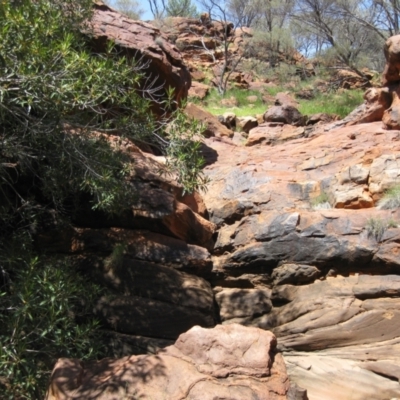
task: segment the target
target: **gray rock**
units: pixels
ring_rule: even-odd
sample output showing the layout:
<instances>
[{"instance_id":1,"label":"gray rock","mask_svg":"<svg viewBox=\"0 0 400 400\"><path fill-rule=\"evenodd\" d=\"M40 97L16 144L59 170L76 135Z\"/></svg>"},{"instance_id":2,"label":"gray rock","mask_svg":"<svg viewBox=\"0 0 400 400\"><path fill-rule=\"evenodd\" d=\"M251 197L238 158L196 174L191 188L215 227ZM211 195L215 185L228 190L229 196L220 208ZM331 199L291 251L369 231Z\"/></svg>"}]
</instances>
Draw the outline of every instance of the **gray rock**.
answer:
<instances>
[{"instance_id":1,"label":"gray rock","mask_svg":"<svg viewBox=\"0 0 400 400\"><path fill-rule=\"evenodd\" d=\"M310 265L296 264L284 264L276 268L275 268L271 276L274 282L274 285L291 284L301 284L313 282L317 278L322 274L319 269L315 267Z\"/></svg>"},{"instance_id":2,"label":"gray rock","mask_svg":"<svg viewBox=\"0 0 400 400\"><path fill-rule=\"evenodd\" d=\"M268 289L239 289L234 288L230 289L223 289L217 292L215 296L216 301L219 307L221 321L226 321L230 319L241 317L253 317L268 313L272 309L272 304L270 299L271 291Z\"/></svg>"},{"instance_id":3,"label":"gray rock","mask_svg":"<svg viewBox=\"0 0 400 400\"><path fill-rule=\"evenodd\" d=\"M274 106L270 107L264 115L263 118L265 122L281 122L287 124L298 126L305 126L305 119L303 115L293 106L289 105L285 105L283 106Z\"/></svg>"},{"instance_id":4,"label":"gray rock","mask_svg":"<svg viewBox=\"0 0 400 400\"><path fill-rule=\"evenodd\" d=\"M258 126L258 122L256 118L249 116L245 117L238 117L237 120L237 124L243 132L248 133L249 133L250 130Z\"/></svg>"},{"instance_id":5,"label":"gray rock","mask_svg":"<svg viewBox=\"0 0 400 400\"><path fill-rule=\"evenodd\" d=\"M110 296L101 298L95 307L95 313L102 321L106 326L118 332L135 335L155 337L165 339L175 339L182 333L196 325L212 328L215 324L213 316L191 308L179 306L169 303L133 296Z\"/></svg>"},{"instance_id":6,"label":"gray rock","mask_svg":"<svg viewBox=\"0 0 400 400\"><path fill-rule=\"evenodd\" d=\"M120 263L104 262L102 268L97 270L97 277L116 293L125 295L142 297L176 305L196 309L213 315L213 294L210 284L205 280L199 277L192 275L167 267L161 265L133 259L123 259Z\"/></svg>"}]
</instances>

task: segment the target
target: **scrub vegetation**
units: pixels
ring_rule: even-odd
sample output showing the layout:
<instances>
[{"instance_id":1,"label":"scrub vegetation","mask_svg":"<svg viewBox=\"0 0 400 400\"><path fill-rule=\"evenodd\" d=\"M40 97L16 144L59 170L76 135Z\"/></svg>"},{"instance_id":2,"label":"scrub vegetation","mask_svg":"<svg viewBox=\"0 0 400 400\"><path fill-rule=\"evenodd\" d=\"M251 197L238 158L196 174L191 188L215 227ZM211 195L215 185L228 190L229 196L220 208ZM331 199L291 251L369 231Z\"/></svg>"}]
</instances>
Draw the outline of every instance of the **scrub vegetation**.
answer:
<instances>
[{"instance_id":1,"label":"scrub vegetation","mask_svg":"<svg viewBox=\"0 0 400 400\"><path fill-rule=\"evenodd\" d=\"M57 358L66 357L85 359L102 356L96 321L90 316L94 301L100 294L99 288L87 281L68 260L40 253L34 246L34 237L45 223L68 227L71 218L83 202L89 201L93 209L98 209L107 214L124 212L138 196L131 185L132 161L116 142L111 147L109 135L150 143L167 156L169 172L174 174L187 192L202 188L206 182L201 173L203 161L199 154L198 135L202 127L188 120L180 109L171 112L171 99L165 99L166 115L171 115L160 123L154 118L148 101L137 94L136 89L146 73L145 66L122 56L111 43L102 55L91 50L89 35L90 27L86 25L91 13L92 1L52 0L0 0L0 339L0 398L5 399L43 399L51 370ZM111 261L119 258L118 248Z\"/></svg>"}]
</instances>

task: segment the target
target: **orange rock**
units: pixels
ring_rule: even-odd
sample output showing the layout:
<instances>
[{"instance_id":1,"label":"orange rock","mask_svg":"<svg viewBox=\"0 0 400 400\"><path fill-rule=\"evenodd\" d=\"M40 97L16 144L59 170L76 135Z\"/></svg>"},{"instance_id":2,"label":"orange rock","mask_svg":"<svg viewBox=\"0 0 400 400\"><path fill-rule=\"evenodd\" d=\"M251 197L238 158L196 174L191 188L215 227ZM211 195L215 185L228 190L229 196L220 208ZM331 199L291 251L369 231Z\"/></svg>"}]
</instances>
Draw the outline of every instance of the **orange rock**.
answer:
<instances>
[{"instance_id":1,"label":"orange rock","mask_svg":"<svg viewBox=\"0 0 400 400\"><path fill-rule=\"evenodd\" d=\"M170 346L154 355L131 356L116 360L112 359L86 363L68 359L59 359L52 373L47 400L88 399L104 400L112 398L122 398L127 396L142 397L151 400L159 400L161 395L172 400L189 398L193 400L211 400L217 397L241 400L286 400L289 389L289 382L287 377L285 364L281 355L274 353L276 338L272 333L256 328L247 328L237 324L223 326L218 326L213 329L204 329L197 326L180 336L174 345Z\"/></svg>"}]
</instances>

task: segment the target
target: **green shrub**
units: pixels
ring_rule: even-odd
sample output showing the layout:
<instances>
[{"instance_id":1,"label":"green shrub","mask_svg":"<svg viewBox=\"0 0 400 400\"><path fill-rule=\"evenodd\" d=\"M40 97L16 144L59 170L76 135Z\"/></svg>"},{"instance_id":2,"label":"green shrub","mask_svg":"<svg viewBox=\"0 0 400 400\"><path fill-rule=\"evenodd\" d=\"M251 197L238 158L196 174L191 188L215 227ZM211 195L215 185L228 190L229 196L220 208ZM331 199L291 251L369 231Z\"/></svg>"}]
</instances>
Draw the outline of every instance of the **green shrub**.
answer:
<instances>
[{"instance_id":1,"label":"green shrub","mask_svg":"<svg viewBox=\"0 0 400 400\"><path fill-rule=\"evenodd\" d=\"M382 209L395 209L400 207L400 185L396 185L389 189L388 189L378 203L378 207Z\"/></svg>"},{"instance_id":2,"label":"green shrub","mask_svg":"<svg viewBox=\"0 0 400 400\"><path fill-rule=\"evenodd\" d=\"M28 251L24 256L7 254L6 259L2 258L9 265L12 259L13 266L8 265L7 272L3 271L3 283L0 288L0 390L2 399L43 399L48 385L50 374L56 360L60 357L87 359L102 356L97 330L98 323L89 317L94 301L100 294L100 289L86 280L74 270L67 261L34 257L30 259ZM21 245L20 236L17 244Z\"/></svg>"},{"instance_id":3,"label":"green shrub","mask_svg":"<svg viewBox=\"0 0 400 400\"><path fill-rule=\"evenodd\" d=\"M311 200L311 205L314 210L327 209L333 208L332 207L330 203L328 194L325 192L321 192L318 196Z\"/></svg>"},{"instance_id":4,"label":"green shrub","mask_svg":"<svg viewBox=\"0 0 400 400\"><path fill-rule=\"evenodd\" d=\"M372 217L367 220L366 229L369 237L374 237L377 242L381 241L384 234L388 228L396 228L398 225L396 221L391 218L387 220L378 217L376 218Z\"/></svg>"},{"instance_id":5,"label":"green shrub","mask_svg":"<svg viewBox=\"0 0 400 400\"><path fill-rule=\"evenodd\" d=\"M93 207L110 214L125 211L137 197L130 182L132 170L131 159L117 145L126 138L148 142L157 146L168 157L168 169L177 175L185 190L193 191L206 183L201 174L202 159L199 154L198 130L179 109L172 113L172 120L155 121L148 102L137 94L138 86L150 95L152 89L142 87L145 68L131 59L124 58L112 44L103 54L92 52L88 37L80 33L91 13L92 1L52 0L5 0L0 3L0 278L0 397L12 399L42 399L54 361L61 356L84 358L99 355L94 335L96 325L87 315L99 293L98 288L85 281L65 260L48 258L32 251L33 236L47 214L58 227L71 216L82 198L89 198ZM122 255L119 247L110 261L118 260ZM171 100L165 98L165 107L170 111ZM122 140L109 141L110 133ZM167 121L175 127L168 129Z\"/></svg>"},{"instance_id":6,"label":"green shrub","mask_svg":"<svg viewBox=\"0 0 400 400\"><path fill-rule=\"evenodd\" d=\"M121 266L123 262L124 256L127 250L127 244L125 243L119 243L114 246L114 247L110 256L105 259L104 264L107 270L108 270L121 267Z\"/></svg>"},{"instance_id":7,"label":"green shrub","mask_svg":"<svg viewBox=\"0 0 400 400\"><path fill-rule=\"evenodd\" d=\"M168 124L167 131L168 145L165 151L167 158L164 172L168 174L175 175L176 179L184 188L184 192L191 192L195 190L205 190L209 179L201 173L204 163L203 157L199 157L201 144L200 138L205 128L201 122L192 119L179 110L174 112L172 121Z\"/></svg>"},{"instance_id":8,"label":"green shrub","mask_svg":"<svg viewBox=\"0 0 400 400\"><path fill-rule=\"evenodd\" d=\"M299 99L299 111L304 115L310 115L320 113L336 114L343 118L351 112L363 102L363 92L360 90L348 90L340 93L330 92L317 94L312 100L307 100Z\"/></svg>"},{"instance_id":9,"label":"green shrub","mask_svg":"<svg viewBox=\"0 0 400 400\"><path fill-rule=\"evenodd\" d=\"M5 2L0 10L0 35L2 39L0 49L0 156L3 161L0 168L0 181L3 187L8 186L20 198L27 200L15 183L14 174L25 175L36 180L46 198L53 203L61 204L66 197L82 192L90 193L95 207L108 211L117 211L129 203L133 190L125 178L130 175L130 160L115 148L111 148L106 135L112 134L153 143L166 154L171 143L166 137L165 125L157 126L150 110L150 104L136 93L141 83L146 69L135 61L121 56L111 44L104 54L92 53L87 45L87 38L76 30L90 14L91 1L80 2L78 7L72 0L60 1L41 0L37 1L21 0L17 8L10 2ZM181 141L175 141L173 156L177 158L169 161L179 175L187 172L179 157L189 146L179 147ZM199 169L194 172L191 165L191 174L202 174ZM190 156L200 158L197 151ZM185 136L186 131L182 131L180 136ZM198 145L194 143L193 147L198 150Z\"/></svg>"}]
</instances>

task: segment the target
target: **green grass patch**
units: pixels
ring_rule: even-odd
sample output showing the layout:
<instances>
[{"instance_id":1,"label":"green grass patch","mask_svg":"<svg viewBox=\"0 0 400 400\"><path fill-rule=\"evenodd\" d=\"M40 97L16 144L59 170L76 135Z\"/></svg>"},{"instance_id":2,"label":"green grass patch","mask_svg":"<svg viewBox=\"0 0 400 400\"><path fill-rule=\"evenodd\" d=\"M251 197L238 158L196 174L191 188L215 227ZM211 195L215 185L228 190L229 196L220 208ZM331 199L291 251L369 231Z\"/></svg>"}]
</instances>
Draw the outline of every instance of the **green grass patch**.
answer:
<instances>
[{"instance_id":1,"label":"green grass patch","mask_svg":"<svg viewBox=\"0 0 400 400\"><path fill-rule=\"evenodd\" d=\"M328 194L325 192L321 192L318 196L311 200L311 205L314 210L327 209L333 208L332 207L330 203Z\"/></svg>"},{"instance_id":2,"label":"green grass patch","mask_svg":"<svg viewBox=\"0 0 400 400\"><path fill-rule=\"evenodd\" d=\"M304 89L313 90L315 94L314 98L309 100L303 99L296 99L299 103L299 111L304 115L311 115L319 113L335 114L342 118L346 116L363 102L363 96L364 92L361 90L346 90L338 92L330 92L322 93L312 86L315 78L304 81L299 81L296 85L295 89L280 85L269 87L265 90L265 94L273 96L280 92L289 92L295 99L296 93ZM205 99L201 101L197 99L189 99L194 102L214 115L221 115L228 111L234 112L238 117L245 116L255 116L259 114L264 114L271 105L265 104L262 99L263 93L249 90L236 88L228 90L222 97L214 87ZM236 105L222 105L222 99L236 98ZM248 102L248 96L257 96L257 101L253 103Z\"/></svg>"},{"instance_id":3,"label":"green grass patch","mask_svg":"<svg viewBox=\"0 0 400 400\"><path fill-rule=\"evenodd\" d=\"M254 116L258 114L262 114L268 109L267 105L263 103L261 93L257 91L246 90L236 88L227 90L223 98L216 89L212 89L207 97L201 102L196 102L213 115L220 115L230 111L234 112L238 117L245 116ZM228 106L223 106L220 102L224 99L229 99L233 97L236 101L236 105ZM250 103L247 98L250 96L257 96L257 101Z\"/></svg>"},{"instance_id":4,"label":"green grass patch","mask_svg":"<svg viewBox=\"0 0 400 400\"><path fill-rule=\"evenodd\" d=\"M378 207L382 209L395 209L400 207L400 184L398 184L387 190L382 198L378 203Z\"/></svg>"},{"instance_id":5,"label":"green grass patch","mask_svg":"<svg viewBox=\"0 0 400 400\"><path fill-rule=\"evenodd\" d=\"M351 112L363 102L363 91L359 90L349 90L339 93L335 92L321 93L317 95L314 99L308 100L299 99L299 111L304 115L310 115L320 113L336 114L343 118Z\"/></svg>"},{"instance_id":6,"label":"green grass patch","mask_svg":"<svg viewBox=\"0 0 400 400\"><path fill-rule=\"evenodd\" d=\"M392 218L386 220L378 217L376 218L371 217L367 220L366 227L367 232L369 237L373 237L378 242L382 241L383 236L387 229L392 228L397 228L398 226L397 222Z\"/></svg>"}]
</instances>

